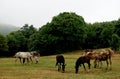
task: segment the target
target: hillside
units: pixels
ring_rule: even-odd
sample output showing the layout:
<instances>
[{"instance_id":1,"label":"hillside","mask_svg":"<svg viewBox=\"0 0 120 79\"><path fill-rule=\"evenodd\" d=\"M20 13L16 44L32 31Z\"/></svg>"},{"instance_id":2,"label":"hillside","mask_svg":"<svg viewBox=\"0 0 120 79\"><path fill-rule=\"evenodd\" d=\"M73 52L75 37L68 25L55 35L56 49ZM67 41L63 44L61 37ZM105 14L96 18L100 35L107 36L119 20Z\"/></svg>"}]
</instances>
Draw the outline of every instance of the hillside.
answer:
<instances>
[{"instance_id":1,"label":"hillside","mask_svg":"<svg viewBox=\"0 0 120 79\"><path fill-rule=\"evenodd\" d=\"M21 27L12 26L14 25L2 24L0 22L0 34L5 35L9 34L10 32L19 30L20 28Z\"/></svg>"}]
</instances>

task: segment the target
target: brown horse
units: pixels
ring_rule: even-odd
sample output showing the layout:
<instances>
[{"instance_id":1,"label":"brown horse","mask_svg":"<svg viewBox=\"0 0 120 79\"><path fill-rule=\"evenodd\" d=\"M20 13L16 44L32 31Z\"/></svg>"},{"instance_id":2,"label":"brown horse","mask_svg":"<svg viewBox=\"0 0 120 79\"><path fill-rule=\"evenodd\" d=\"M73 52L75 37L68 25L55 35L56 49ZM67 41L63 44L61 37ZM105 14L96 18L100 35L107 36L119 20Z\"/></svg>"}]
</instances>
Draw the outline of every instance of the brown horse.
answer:
<instances>
[{"instance_id":1,"label":"brown horse","mask_svg":"<svg viewBox=\"0 0 120 79\"><path fill-rule=\"evenodd\" d=\"M86 55L88 55L92 58L90 59L94 59L94 68L98 67L97 66L97 62L99 66L99 64L100 62L102 67L102 61L106 61L107 65L107 68L105 69L108 69L108 65L110 62L110 70L111 68L112 63L111 58L114 53L114 51L109 48L110 49L105 49L107 50L103 49L99 51L87 52Z\"/></svg>"},{"instance_id":2,"label":"brown horse","mask_svg":"<svg viewBox=\"0 0 120 79\"><path fill-rule=\"evenodd\" d=\"M83 52L83 56L87 55L90 56L91 60L94 60L94 64L98 65L97 64L97 63L95 59L99 57L99 52L95 51L94 51L91 49L86 49L84 54Z\"/></svg>"},{"instance_id":3,"label":"brown horse","mask_svg":"<svg viewBox=\"0 0 120 79\"><path fill-rule=\"evenodd\" d=\"M89 70L90 68L90 64L91 66L90 61L91 57L87 55L85 55L80 57L79 57L76 62L75 65L75 73L78 73L79 67L80 65L81 67L81 63L83 65L85 72L86 70L86 68L84 64L85 63L89 64L88 65Z\"/></svg>"},{"instance_id":4,"label":"brown horse","mask_svg":"<svg viewBox=\"0 0 120 79\"><path fill-rule=\"evenodd\" d=\"M102 61L106 61L107 65L106 69L108 69L108 65L110 64L110 69L112 69L112 62L111 58L114 53L114 51L110 49L106 49L108 50L103 50L105 51L100 52L99 57L95 59L95 66L94 66L96 69L96 64L97 62L101 62L101 66L100 67L102 66Z\"/></svg>"}]
</instances>

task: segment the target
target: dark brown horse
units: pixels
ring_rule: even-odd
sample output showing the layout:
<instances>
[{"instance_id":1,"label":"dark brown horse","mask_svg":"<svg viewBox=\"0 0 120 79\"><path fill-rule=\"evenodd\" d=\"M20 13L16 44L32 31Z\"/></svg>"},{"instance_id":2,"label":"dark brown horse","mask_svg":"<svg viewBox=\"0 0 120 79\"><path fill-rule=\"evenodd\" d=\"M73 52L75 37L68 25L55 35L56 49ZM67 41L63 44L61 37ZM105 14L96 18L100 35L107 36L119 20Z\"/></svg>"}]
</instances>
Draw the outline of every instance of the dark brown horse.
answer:
<instances>
[{"instance_id":1,"label":"dark brown horse","mask_svg":"<svg viewBox=\"0 0 120 79\"><path fill-rule=\"evenodd\" d=\"M63 72L65 72L65 65L66 67L65 63L65 59L63 55L57 55L56 58L56 66L58 66L58 71L60 71L62 67L62 73Z\"/></svg>"},{"instance_id":2,"label":"dark brown horse","mask_svg":"<svg viewBox=\"0 0 120 79\"><path fill-rule=\"evenodd\" d=\"M86 72L86 69L84 63L87 63L88 65L89 70L90 68L91 63L90 65L90 58L91 60L90 56L86 55L79 57L76 62L75 65L75 73L78 73L79 67L79 66L83 65L83 66Z\"/></svg>"}]
</instances>

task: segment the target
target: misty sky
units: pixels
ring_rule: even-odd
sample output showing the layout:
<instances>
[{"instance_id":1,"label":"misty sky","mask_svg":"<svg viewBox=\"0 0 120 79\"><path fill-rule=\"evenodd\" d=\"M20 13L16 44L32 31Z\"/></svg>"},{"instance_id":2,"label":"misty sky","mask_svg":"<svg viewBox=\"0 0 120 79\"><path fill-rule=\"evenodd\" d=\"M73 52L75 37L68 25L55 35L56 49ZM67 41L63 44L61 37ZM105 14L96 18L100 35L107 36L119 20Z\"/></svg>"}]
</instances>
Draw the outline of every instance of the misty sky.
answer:
<instances>
[{"instance_id":1,"label":"misty sky","mask_svg":"<svg viewBox=\"0 0 120 79\"><path fill-rule=\"evenodd\" d=\"M59 13L66 12L74 12L79 15L83 17L85 21L86 22L90 23L99 22L107 21L118 20L119 17L120 19L120 0L0 0L0 23L10 24L13 25L22 27L25 24L34 25L34 27L40 27L46 24L46 23L51 21L53 16L55 16L59 14Z\"/></svg>"}]
</instances>

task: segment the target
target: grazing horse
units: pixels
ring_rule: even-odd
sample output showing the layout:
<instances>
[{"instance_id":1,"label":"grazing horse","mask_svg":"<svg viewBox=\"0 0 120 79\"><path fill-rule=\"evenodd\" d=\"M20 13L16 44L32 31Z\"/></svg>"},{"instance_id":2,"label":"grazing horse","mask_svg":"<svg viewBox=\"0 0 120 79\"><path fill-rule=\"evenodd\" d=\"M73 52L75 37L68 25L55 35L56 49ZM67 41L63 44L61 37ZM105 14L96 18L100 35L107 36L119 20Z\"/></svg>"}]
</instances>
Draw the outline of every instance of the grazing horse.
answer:
<instances>
[{"instance_id":1,"label":"grazing horse","mask_svg":"<svg viewBox=\"0 0 120 79\"><path fill-rule=\"evenodd\" d=\"M81 63L83 65L85 72L86 70L84 63L87 63L88 65L89 70L90 68L91 63L90 65L90 58L91 60L90 56L86 55L79 57L76 62L75 65L75 73L78 73L79 67L80 65L81 67Z\"/></svg>"},{"instance_id":2,"label":"grazing horse","mask_svg":"<svg viewBox=\"0 0 120 79\"><path fill-rule=\"evenodd\" d=\"M92 58L90 59L94 59L94 68L98 67L97 66L97 62L99 66L99 64L100 62L102 67L102 61L106 61L107 65L107 68L105 69L108 69L108 65L110 62L110 70L111 68L112 63L111 58L114 53L114 51L109 48L110 49L105 49L107 50L103 49L99 51L87 52L86 55L88 55Z\"/></svg>"},{"instance_id":3,"label":"grazing horse","mask_svg":"<svg viewBox=\"0 0 120 79\"><path fill-rule=\"evenodd\" d=\"M98 63L96 59L100 57L99 56L100 53L96 51L91 51L93 52L86 52L86 54L84 54L90 56L91 60L94 60L94 68L96 68L97 64L97 62L99 66L99 61ZM101 62L101 61L100 60L100 62Z\"/></svg>"},{"instance_id":4,"label":"grazing horse","mask_svg":"<svg viewBox=\"0 0 120 79\"><path fill-rule=\"evenodd\" d=\"M110 49L106 49L108 50L105 50L101 52L100 51L99 57L95 59L95 63L98 63L96 62L101 62L101 66L100 67L102 66L102 62L100 61L106 61L107 65L106 69L108 69L108 65L110 64L110 69L112 69L111 65L112 67L112 62L111 58L114 53L114 51ZM95 64L95 68L96 68L96 64Z\"/></svg>"},{"instance_id":5,"label":"grazing horse","mask_svg":"<svg viewBox=\"0 0 120 79\"><path fill-rule=\"evenodd\" d=\"M62 72L65 72L65 68L66 64L65 66L65 60L63 55L57 55L56 58L56 66L58 66L58 71L60 71L61 70L61 66L62 68Z\"/></svg>"},{"instance_id":6,"label":"grazing horse","mask_svg":"<svg viewBox=\"0 0 120 79\"><path fill-rule=\"evenodd\" d=\"M29 58L33 63L31 56L32 58L34 54L32 53L34 52L17 52L14 57L18 58L14 61L16 62L19 57L21 64L22 62L21 61L21 57L23 60L23 64L25 61L26 58L28 63L29 63Z\"/></svg>"}]
</instances>

